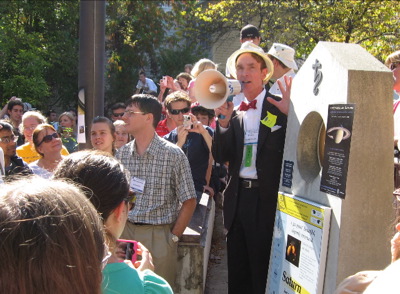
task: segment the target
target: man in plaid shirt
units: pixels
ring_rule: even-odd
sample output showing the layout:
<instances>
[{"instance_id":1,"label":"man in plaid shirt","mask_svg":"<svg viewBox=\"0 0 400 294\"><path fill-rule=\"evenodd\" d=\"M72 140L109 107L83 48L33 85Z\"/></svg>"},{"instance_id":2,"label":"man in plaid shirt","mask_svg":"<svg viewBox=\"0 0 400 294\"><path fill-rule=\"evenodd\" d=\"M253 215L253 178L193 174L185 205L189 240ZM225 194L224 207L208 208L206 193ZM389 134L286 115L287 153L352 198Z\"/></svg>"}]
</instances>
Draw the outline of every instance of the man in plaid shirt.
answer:
<instances>
[{"instance_id":1,"label":"man in plaid shirt","mask_svg":"<svg viewBox=\"0 0 400 294\"><path fill-rule=\"evenodd\" d=\"M183 151L177 146L161 138L155 133L155 129L160 119L162 107L158 100L153 96L145 94L135 95L126 103L127 107L122 118L126 125L126 129L135 139L119 149L116 156L130 172L130 185L137 195L135 208L129 212L128 221L122 235L124 239L137 240L150 250L152 255L156 273L163 277L174 287L177 261L177 244L191 218L196 206L196 196L189 163Z\"/></svg>"}]
</instances>

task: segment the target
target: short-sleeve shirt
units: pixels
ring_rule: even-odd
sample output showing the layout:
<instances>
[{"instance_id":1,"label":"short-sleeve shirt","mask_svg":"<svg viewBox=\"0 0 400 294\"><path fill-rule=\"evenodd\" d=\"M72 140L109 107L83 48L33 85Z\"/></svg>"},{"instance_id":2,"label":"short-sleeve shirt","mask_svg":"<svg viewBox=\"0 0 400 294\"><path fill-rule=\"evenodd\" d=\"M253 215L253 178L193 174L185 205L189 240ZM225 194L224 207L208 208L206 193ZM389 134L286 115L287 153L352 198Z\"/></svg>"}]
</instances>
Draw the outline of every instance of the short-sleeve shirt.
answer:
<instances>
[{"instance_id":1,"label":"short-sleeve shirt","mask_svg":"<svg viewBox=\"0 0 400 294\"><path fill-rule=\"evenodd\" d=\"M136 152L135 139L119 149L116 156L130 173L131 179L131 188L134 177L144 182L143 192L136 192L136 200L134 209L128 214L129 221L156 225L165 224L171 224L176 221L181 205L185 201L196 197L192 176L188 160L182 150L175 145L160 137L154 132L154 136L149 146L143 155L141 156Z\"/></svg>"}]
</instances>

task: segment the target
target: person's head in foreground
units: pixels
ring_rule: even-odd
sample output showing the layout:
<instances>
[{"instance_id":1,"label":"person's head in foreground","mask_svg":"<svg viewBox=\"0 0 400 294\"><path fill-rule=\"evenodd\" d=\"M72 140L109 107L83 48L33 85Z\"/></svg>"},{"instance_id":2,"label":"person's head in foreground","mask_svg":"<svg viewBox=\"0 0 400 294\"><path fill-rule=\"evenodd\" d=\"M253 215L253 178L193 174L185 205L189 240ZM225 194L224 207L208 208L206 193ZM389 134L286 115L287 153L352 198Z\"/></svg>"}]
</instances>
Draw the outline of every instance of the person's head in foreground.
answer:
<instances>
[{"instance_id":1,"label":"person's head in foreground","mask_svg":"<svg viewBox=\"0 0 400 294\"><path fill-rule=\"evenodd\" d=\"M120 237L127 220L128 213L132 206L133 195L129 192L129 182L123 166L120 162L108 153L94 150L86 150L71 154L62 161L55 172L54 178L60 178L69 179L85 187L85 193L101 216L105 225L107 231L107 235L114 241Z\"/></svg>"},{"instance_id":2,"label":"person's head in foreground","mask_svg":"<svg viewBox=\"0 0 400 294\"><path fill-rule=\"evenodd\" d=\"M76 186L62 181L54 181L34 177L2 185L0 192L0 293L101 293L102 264L107 252L105 247L102 224L94 207Z\"/></svg>"}]
</instances>

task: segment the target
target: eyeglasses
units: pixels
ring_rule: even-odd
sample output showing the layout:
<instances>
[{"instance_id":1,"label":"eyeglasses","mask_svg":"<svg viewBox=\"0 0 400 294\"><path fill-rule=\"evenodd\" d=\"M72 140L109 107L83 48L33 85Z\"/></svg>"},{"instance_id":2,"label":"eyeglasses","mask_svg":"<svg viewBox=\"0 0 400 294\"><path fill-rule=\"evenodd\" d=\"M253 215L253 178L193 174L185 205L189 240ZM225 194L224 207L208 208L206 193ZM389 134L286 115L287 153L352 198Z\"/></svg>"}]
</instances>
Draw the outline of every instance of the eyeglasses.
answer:
<instances>
[{"instance_id":1,"label":"eyeglasses","mask_svg":"<svg viewBox=\"0 0 400 294\"><path fill-rule=\"evenodd\" d=\"M125 110L124 113L129 117L130 117L134 114L146 114L143 112L137 112L130 110Z\"/></svg>"},{"instance_id":2,"label":"eyeglasses","mask_svg":"<svg viewBox=\"0 0 400 294\"><path fill-rule=\"evenodd\" d=\"M390 64L390 70L392 70L392 72L395 68L396 69L400 62L394 62Z\"/></svg>"},{"instance_id":3,"label":"eyeglasses","mask_svg":"<svg viewBox=\"0 0 400 294\"><path fill-rule=\"evenodd\" d=\"M42 140L37 146L40 146L43 142L47 143L51 142L53 138L55 139L59 138L59 137L58 133L52 133L54 134L44 136Z\"/></svg>"},{"instance_id":4,"label":"eyeglasses","mask_svg":"<svg viewBox=\"0 0 400 294\"><path fill-rule=\"evenodd\" d=\"M12 135L10 136L0 138L0 142L8 144L8 143L13 142L17 142L19 138L19 136Z\"/></svg>"},{"instance_id":5,"label":"eyeglasses","mask_svg":"<svg viewBox=\"0 0 400 294\"><path fill-rule=\"evenodd\" d=\"M170 112L172 115L178 115L180 113L185 114L183 113L187 113L191 110L190 109L188 106L187 108L179 109L171 109Z\"/></svg>"},{"instance_id":6,"label":"eyeglasses","mask_svg":"<svg viewBox=\"0 0 400 294\"><path fill-rule=\"evenodd\" d=\"M120 113L113 113L111 114L115 117L122 117L124 114L124 112Z\"/></svg>"},{"instance_id":7,"label":"eyeglasses","mask_svg":"<svg viewBox=\"0 0 400 294\"><path fill-rule=\"evenodd\" d=\"M125 198L124 199L125 202L128 203L128 209L129 211L133 209L134 205L135 205L136 197L135 193L131 190L130 189L128 196Z\"/></svg>"}]
</instances>

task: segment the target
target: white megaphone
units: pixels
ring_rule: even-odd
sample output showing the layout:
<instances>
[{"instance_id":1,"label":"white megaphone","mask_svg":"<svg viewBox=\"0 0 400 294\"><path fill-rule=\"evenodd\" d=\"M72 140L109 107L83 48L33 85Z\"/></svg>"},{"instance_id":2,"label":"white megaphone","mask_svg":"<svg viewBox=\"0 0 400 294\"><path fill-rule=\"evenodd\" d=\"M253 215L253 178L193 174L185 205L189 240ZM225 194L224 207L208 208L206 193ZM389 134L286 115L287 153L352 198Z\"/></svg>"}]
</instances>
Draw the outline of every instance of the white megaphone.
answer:
<instances>
[{"instance_id":1,"label":"white megaphone","mask_svg":"<svg viewBox=\"0 0 400 294\"><path fill-rule=\"evenodd\" d=\"M204 71L199 74L195 81L194 89L194 93L195 97L200 104L202 106L208 109L215 109L223 105L228 98L230 96L239 94L242 90L242 85L240 81L228 79L222 74L218 70L209 69Z\"/></svg>"}]
</instances>

